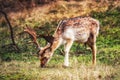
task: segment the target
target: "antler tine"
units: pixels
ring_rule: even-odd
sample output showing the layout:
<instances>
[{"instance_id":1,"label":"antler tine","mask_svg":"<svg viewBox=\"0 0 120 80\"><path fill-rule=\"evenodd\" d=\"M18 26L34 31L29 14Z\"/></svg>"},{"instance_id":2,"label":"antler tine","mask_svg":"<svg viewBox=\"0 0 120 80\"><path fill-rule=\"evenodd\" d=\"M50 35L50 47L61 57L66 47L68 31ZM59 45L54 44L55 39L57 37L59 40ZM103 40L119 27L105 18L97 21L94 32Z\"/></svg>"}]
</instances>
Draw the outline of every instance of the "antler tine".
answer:
<instances>
[{"instance_id":1,"label":"antler tine","mask_svg":"<svg viewBox=\"0 0 120 80\"><path fill-rule=\"evenodd\" d=\"M47 33L47 35L39 35L37 36L36 31L35 31L31 28L27 26L24 28L24 32L28 33L31 37L32 41L32 42L36 44L38 49L40 50L40 45L38 44L37 37L43 38L49 43L52 44L53 42L54 37L48 34L48 30Z\"/></svg>"},{"instance_id":2,"label":"antler tine","mask_svg":"<svg viewBox=\"0 0 120 80\"><path fill-rule=\"evenodd\" d=\"M27 26L26 26L24 30L24 32L28 33L30 35L33 42L34 43L36 44L38 49L40 49L40 45L38 43L37 39L37 35L35 31L31 28Z\"/></svg>"}]
</instances>

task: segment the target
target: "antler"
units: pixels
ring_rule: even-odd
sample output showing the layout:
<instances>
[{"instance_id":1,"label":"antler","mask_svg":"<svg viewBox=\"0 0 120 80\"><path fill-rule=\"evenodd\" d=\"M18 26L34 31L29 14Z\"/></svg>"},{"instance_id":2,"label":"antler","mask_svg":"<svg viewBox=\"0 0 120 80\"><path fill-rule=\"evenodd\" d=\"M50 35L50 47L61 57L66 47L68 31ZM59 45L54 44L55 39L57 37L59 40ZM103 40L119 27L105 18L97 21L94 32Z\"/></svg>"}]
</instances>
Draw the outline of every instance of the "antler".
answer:
<instances>
[{"instance_id":1,"label":"antler","mask_svg":"<svg viewBox=\"0 0 120 80\"><path fill-rule=\"evenodd\" d=\"M30 35L33 42L34 43L37 45L38 49L40 49L40 45L38 43L37 39L38 37L43 38L47 41L47 42L52 43L54 38L52 37L54 36L51 36L47 35L49 36L42 35L38 35L37 37L36 31L31 28L27 26L26 27L24 30L24 32L28 33Z\"/></svg>"},{"instance_id":2,"label":"antler","mask_svg":"<svg viewBox=\"0 0 120 80\"><path fill-rule=\"evenodd\" d=\"M38 43L37 39L37 35L35 31L31 28L27 26L26 27L24 30L24 32L28 33L30 35L33 42L34 43L36 44L38 49L40 49L40 45Z\"/></svg>"}]
</instances>

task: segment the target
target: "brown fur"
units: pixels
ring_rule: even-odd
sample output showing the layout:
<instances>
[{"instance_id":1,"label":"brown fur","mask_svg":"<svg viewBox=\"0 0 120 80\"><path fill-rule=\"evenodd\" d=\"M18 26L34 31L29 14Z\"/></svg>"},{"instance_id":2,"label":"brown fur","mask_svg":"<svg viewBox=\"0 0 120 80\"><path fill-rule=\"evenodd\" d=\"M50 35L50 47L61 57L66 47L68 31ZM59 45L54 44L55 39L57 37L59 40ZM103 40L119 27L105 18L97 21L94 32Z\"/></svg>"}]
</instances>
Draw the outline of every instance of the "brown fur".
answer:
<instances>
[{"instance_id":1,"label":"brown fur","mask_svg":"<svg viewBox=\"0 0 120 80\"><path fill-rule=\"evenodd\" d=\"M58 26L53 36L54 38L52 44L46 45L48 46L43 49L41 49L40 54L42 54L41 58L42 58L41 61L42 66L41 67L44 65L46 65L46 64L50 59L54 52L61 44L65 42L66 43L65 46L65 65L66 65L70 64L68 62L68 56L69 56L68 54L71 47L74 41L77 41L83 43L88 44L92 50L93 58L94 59L92 61L94 66L96 63L96 38L99 32L99 21L96 20L90 17L75 17L77 18L72 18L64 20L61 21ZM44 60L42 60L43 58L47 58L48 61Z\"/></svg>"}]
</instances>

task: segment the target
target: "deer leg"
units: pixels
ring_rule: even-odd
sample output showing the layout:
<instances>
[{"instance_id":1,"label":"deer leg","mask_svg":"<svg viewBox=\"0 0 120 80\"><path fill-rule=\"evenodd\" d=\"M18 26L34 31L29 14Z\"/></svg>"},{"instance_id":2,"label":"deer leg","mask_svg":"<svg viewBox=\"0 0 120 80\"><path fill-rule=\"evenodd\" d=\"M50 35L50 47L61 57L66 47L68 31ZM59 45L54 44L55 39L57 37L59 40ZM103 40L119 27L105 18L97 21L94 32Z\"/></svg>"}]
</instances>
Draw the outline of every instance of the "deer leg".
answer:
<instances>
[{"instance_id":1,"label":"deer leg","mask_svg":"<svg viewBox=\"0 0 120 80\"><path fill-rule=\"evenodd\" d=\"M92 62L95 67L96 63L96 43L94 43L91 48L92 50Z\"/></svg>"},{"instance_id":2,"label":"deer leg","mask_svg":"<svg viewBox=\"0 0 120 80\"><path fill-rule=\"evenodd\" d=\"M64 66L68 67L66 66L69 66L69 52L71 47L73 43L73 41L71 40L67 40L67 43L65 45L65 50L64 48L65 52L64 65Z\"/></svg>"},{"instance_id":3,"label":"deer leg","mask_svg":"<svg viewBox=\"0 0 120 80\"><path fill-rule=\"evenodd\" d=\"M87 43L90 47L92 50L92 63L95 67L96 63L96 51L97 53L96 46L96 36L92 35L93 36L89 36L91 37L89 38Z\"/></svg>"}]
</instances>

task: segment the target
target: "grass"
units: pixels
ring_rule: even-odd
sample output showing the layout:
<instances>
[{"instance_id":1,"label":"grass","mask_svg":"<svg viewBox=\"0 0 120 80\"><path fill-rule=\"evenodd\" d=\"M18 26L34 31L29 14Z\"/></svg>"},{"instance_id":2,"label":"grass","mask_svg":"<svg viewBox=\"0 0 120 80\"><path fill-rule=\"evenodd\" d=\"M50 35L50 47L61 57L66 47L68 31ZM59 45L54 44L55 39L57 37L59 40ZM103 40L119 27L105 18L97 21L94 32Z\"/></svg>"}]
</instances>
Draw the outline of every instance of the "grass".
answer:
<instances>
[{"instance_id":1,"label":"grass","mask_svg":"<svg viewBox=\"0 0 120 80\"><path fill-rule=\"evenodd\" d=\"M97 65L96 67L92 67L91 62L91 54L87 53L88 54L79 54L79 56L75 56L76 52L73 56L71 53L70 60L70 64L71 66L67 68L65 68L61 65L63 65L63 58L65 58L61 55L57 54L57 50L50 62L47 66L47 68L43 68L43 69L39 67L40 63L36 56L30 55L27 51L27 53L18 54L14 53L8 54L8 56L5 55L4 58L6 57L11 59L11 61L5 61L7 60L1 61L0 71L1 71L0 75L0 79L5 80L20 80L18 79L27 80L34 80L32 79L39 80L52 80L56 79L61 80L105 80L114 79L118 80L119 78L119 67L120 69L119 63L120 65L119 58L120 58L119 51L120 46L115 46L111 48L102 48L98 50L97 61ZM116 54L118 55L113 55Z\"/></svg>"},{"instance_id":2,"label":"grass","mask_svg":"<svg viewBox=\"0 0 120 80\"><path fill-rule=\"evenodd\" d=\"M18 12L19 14L15 13L9 13L9 16L11 21L14 26L15 39L17 43L21 50L20 52L15 52L13 47L12 49L11 46L2 46L11 43L9 37L9 29L5 26L7 25L3 19L2 17L0 21L1 21L0 26L2 26L2 28L0 28L0 74L0 80L57 80L109 80L119 80L120 78L120 44L120 35L120 27L119 29L120 23L120 14L119 9L120 11L119 2L117 5L114 1L111 8L109 3L105 3L101 6L99 6L103 4L100 3L88 1L86 2L82 1L74 2L76 1L69 2L62 1L58 2L54 3L56 4L51 4L40 7L40 6L27 11L24 11L24 13ZM55 30L59 20L66 18L77 16L82 16L85 15L89 15L99 20L101 24L100 29L100 33L97 39L97 49L98 47L97 56L97 63L96 67L91 66L92 58L91 50L90 49L86 49L82 44L80 45L76 43L72 46L70 53L70 67L67 68L63 67L64 56L59 54L62 54L60 50L61 49L63 49L63 46L57 50L55 52L50 62L48 63L47 68L41 68L39 67L40 63L38 58L36 54L35 53L37 52L35 47L33 44L29 44L26 42L30 41L29 36L26 34L19 34L23 31L23 27L27 24L29 25L37 31L37 33L42 34L46 34L47 31L49 34L53 34L54 30ZM42 39L38 39L40 45L44 46L47 43ZM86 8L83 7L83 3L86 4ZM31 12L31 14L27 15L29 12ZM44 8L44 10L42 9L40 8ZM13 15L14 14L14 16L10 16ZM72 12L70 11L73 10Z\"/></svg>"},{"instance_id":3,"label":"grass","mask_svg":"<svg viewBox=\"0 0 120 80\"><path fill-rule=\"evenodd\" d=\"M90 80L103 79L107 76L109 76L110 79L114 73L115 75L115 69L111 66L102 65L98 65L94 68L93 68L89 66L87 66L83 63L79 64L76 59L75 61L74 59L72 66L68 68L63 68L61 63L55 64L51 66L50 66L47 68L42 69L38 67L39 65L39 61L31 62L26 62L22 61L18 62L19 61L5 62L0 66L1 68L0 67L1 73L2 75L0 77L1 79L6 80L7 78L11 80L13 79L18 80L18 79L27 80L34 80L32 79L41 80L52 80L56 79L61 80L77 80L82 79L86 80L86 79Z\"/></svg>"}]
</instances>

